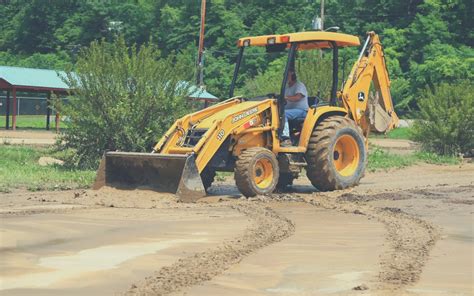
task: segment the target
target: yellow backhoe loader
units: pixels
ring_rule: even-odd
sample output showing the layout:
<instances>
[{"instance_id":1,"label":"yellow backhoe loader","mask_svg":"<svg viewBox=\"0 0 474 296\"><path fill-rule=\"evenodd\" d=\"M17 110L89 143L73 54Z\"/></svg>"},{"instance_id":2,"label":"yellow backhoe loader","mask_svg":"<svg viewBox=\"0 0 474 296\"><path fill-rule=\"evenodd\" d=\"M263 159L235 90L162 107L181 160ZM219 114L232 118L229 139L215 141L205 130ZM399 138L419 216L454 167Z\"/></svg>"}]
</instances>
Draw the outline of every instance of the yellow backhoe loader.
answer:
<instances>
[{"instance_id":1,"label":"yellow backhoe loader","mask_svg":"<svg viewBox=\"0 0 474 296\"><path fill-rule=\"evenodd\" d=\"M216 171L234 171L236 185L242 194L249 197L273 192L277 186L284 187L291 184L304 169L310 181L318 190L325 191L347 188L358 184L365 171L367 159L367 140L370 130L386 132L397 125L398 118L394 110L390 93L390 83L382 46L378 36L373 32L369 32L359 56L342 88L338 92L338 50L343 47L360 46L359 37L335 32L312 31L286 34L246 37L238 40L239 53L237 59L228 99L220 103L178 119L169 129L149 153L106 152L102 160L94 189L106 185L118 187L148 187L177 194L182 201L191 202L205 195L214 180ZM293 126L293 146L281 146L282 132L285 122L285 93L289 72L294 66L296 51L330 49L333 55L332 86L331 92L325 103L313 97L307 97L311 101L307 116ZM271 94L254 98L234 97L234 90L245 49L253 46L266 47L267 52L287 52L288 56L279 94ZM369 100L369 90L371 83L378 94L375 100Z\"/></svg>"}]
</instances>

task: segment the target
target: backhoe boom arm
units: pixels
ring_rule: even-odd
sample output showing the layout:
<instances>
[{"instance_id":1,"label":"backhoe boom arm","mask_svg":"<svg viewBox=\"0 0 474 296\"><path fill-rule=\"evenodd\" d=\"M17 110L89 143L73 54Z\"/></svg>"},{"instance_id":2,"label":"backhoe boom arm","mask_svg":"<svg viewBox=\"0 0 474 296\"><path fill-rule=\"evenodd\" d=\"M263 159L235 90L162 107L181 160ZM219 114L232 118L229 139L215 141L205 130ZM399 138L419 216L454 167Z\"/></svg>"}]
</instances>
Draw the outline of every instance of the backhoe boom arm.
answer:
<instances>
[{"instance_id":1,"label":"backhoe boom arm","mask_svg":"<svg viewBox=\"0 0 474 296\"><path fill-rule=\"evenodd\" d=\"M377 121L378 125L377 131L382 132L386 132L398 125L398 117L395 112L390 92L390 81L383 50L379 37L373 32L369 32L358 59L354 65L346 82L343 89L342 98L344 104L353 118L363 130L366 137L371 129L377 124L373 121ZM376 93L374 102L370 102L369 97L369 90L372 82ZM368 108L371 103L373 108Z\"/></svg>"}]
</instances>

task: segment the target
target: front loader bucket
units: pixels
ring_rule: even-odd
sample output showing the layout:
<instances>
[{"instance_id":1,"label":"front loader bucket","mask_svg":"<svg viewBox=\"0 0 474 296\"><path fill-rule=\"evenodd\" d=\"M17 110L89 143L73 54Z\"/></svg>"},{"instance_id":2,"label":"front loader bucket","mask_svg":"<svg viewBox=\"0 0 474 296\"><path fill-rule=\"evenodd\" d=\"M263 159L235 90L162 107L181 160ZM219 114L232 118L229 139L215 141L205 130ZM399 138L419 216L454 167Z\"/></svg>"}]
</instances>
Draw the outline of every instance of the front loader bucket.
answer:
<instances>
[{"instance_id":1,"label":"front loader bucket","mask_svg":"<svg viewBox=\"0 0 474 296\"><path fill-rule=\"evenodd\" d=\"M113 187L122 188L150 187L158 191L175 193L182 202L193 202L202 197L206 194L200 175L196 166L194 155L159 154L149 153L107 152L106 152L101 161L93 189L98 189L105 185Z\"/></svg>"}]
</instances>

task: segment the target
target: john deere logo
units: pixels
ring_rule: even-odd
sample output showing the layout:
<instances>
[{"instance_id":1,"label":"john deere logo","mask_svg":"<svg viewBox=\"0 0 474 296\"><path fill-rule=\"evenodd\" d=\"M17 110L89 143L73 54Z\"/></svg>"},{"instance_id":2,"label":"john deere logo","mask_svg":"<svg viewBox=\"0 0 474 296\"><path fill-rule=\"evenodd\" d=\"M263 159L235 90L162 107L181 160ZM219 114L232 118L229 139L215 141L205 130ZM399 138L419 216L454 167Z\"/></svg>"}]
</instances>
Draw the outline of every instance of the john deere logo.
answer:
<instances>
[{"instance_id":1,"label":"john deere logo","mask_svg":"<svg viewBox=\"0 0 474 296\"><path fill-rule=\"evenodd\" d=\"M363 92L359 92L358 95L358 100L361 101L361 102L365 100L365 93Z\"/></svg>"},{"instance_id":2,"label":"john deere logo","mask_svg":"<svg viewBox=\"0 0 474 296\"><path fill-rule=\"evenodd\" d=\"M258 107L255 107L251 109L244 112L233 117L231 121L232 124L242 119L258 112Z\"/></svg>"}]
</instances>

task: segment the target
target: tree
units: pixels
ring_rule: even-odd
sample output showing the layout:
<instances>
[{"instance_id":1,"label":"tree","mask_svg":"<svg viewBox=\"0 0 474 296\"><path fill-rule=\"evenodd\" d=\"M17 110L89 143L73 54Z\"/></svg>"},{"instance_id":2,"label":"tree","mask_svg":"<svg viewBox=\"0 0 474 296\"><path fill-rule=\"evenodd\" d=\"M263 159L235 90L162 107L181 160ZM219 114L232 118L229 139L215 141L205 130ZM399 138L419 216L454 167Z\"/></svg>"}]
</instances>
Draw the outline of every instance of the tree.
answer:
<instances>
[{"instance_id":1,"label":"tree","mask_svg":"<svg viewBox=\"0 0 474 296\"><path fill-rule=\"evenodd\" d=\"M474 49L467 47L456 48L448 44L443 44L438 41L436 41L424 47L424 58L421 63L412 62L410 75L416 88L423 88L424 86L428 86L432 88L436 85L442 82L453 82L460 79L474 79Z\"/></svg>"},{"instance_id":2,"label":"tree","mask_svg":"<svg viewBox=\"0 0 474 296\"><path fill-rule=\"evenodd\" d=\"M124 35L127 44L143 44L149 40L160 49L163 57L197 46L200 20L200 1L178 0L69 1L53 0L47 1L33 0L29 1L3 1L0 16L5 21L0 23L0 61L22 64L33 55L42 58L40 62L28 61L28 64L56 67L61 62L50 62L55 60L75 62L75 55L79 48L102 38L112 40L115 34L109 30L111 21L119 22L120 33ZM381 36L392 83L392 92L399 115L418 109L416 93L428 86L432 88L443 81L454 81L460 78L472 77L473 67L474 23L471 19L474 12L474 2L470 0L357 0L326 1L325 27L339 26L342 32L359 36L362 42L367 31L375 31ZM254 35L306 31L310 29L311 20L319 9L320 1L282 0L208 0L207 11L205 45L205 83L208 90L222 98L226 98L237 50L234 42L240 37ZM267 72L275 58L264 54L260 55L252 48L248 48L241 70L237 86L242 88L244 83ZM341 60L349 67L357 55L355 51L340 50ZM34 54L45 54L58 55L57 59L47 56L38 56ZM190 67L189 72L194 73L194 68ZM191 58L195 60L195 51ZM70 56L66 60L64 53Z\"/></svg>"},{"instance_id":3,"label":"tree","mask_svg":"<svg viewBox=\"0 0 474 296\"><path fill-rule=\"evenodd\" d=\"M76 153L71 162L82 167L95 167L105 150L138 151L150 151L153 144L175 119L185 113L187 108L184 97L187 93L186 81L189 77L188 65L178 56L162 57L155 46L147 44L138 47L134 46L128 47L121 36L115 42L97 41L93 42L90 47L81 52L78 59L75 72L69 71L65 80L72 90L72 97L69 104L63 106L63 114L67 115L69 120L68 129L63 130L62 138L65 148L73 148Z\"/></svg>"}]
</instances>

